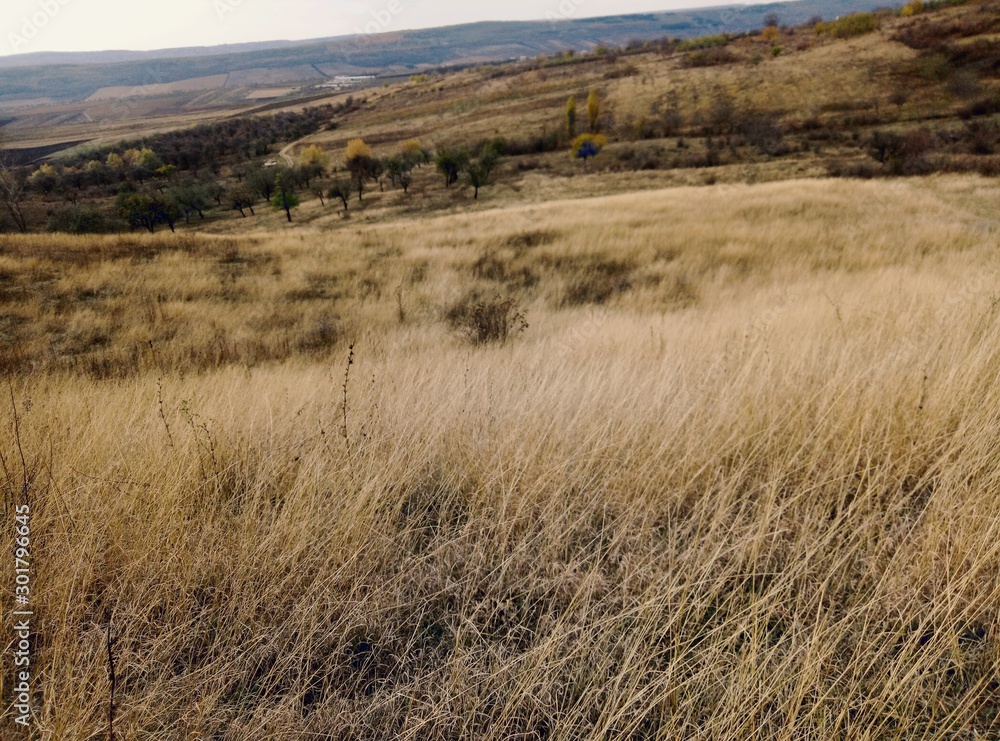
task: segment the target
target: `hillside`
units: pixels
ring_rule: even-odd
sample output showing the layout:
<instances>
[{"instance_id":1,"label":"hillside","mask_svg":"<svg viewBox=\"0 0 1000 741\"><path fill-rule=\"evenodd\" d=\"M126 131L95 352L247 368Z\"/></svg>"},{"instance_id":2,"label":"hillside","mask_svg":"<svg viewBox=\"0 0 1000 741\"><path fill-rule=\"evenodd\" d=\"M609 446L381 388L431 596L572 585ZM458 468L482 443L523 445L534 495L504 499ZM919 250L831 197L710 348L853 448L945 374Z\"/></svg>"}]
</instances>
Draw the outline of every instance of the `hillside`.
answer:
<instances>
[{"instance_id":1,"label":"hillside","mask_svg":"<svg viewBox=\"0 0 1000 741\"><path fill-rule=\"evenodd\" d=\"M585 50L600 44L622 46L634 39L645 40L667 36L685 38L723 32L742 32L761 27L766 14L777 12L785 23L799 24L814 16L831 18L841 14L888 5L887 0L798 0L794 2L709 8L690 11L595 18L485 23L310 42L242 52L225 49L204 49L179 57L177 52L130 55L127 61L119 61L120 53L44 56L45 64L22 66L38 57L0 57L0 93L5 99L48 98L57 101L81 101L104 87L140 88L150 84L163 84L248 70L287 70L284 81L291 82L314 79L311 74L303 78L301 70L316 66L322 68L320 78L360 72L403 73L430 67L498 61L572 49Z\"/></svg>"},{"instance_id":2,"label":"hillside","mask_svg":"<svg viewBox=\"0 0 1000 741\"><path fill-rule=\"evenodd\" d=\"M181 93L128 102L129 110L151 114L147 122L124 122L115 130L84 123L56 125L77 146L53 160L55 169L36 176L28 168L25 212L36 230L84 203L98 209L107 228L122 227L116 205L122 187L150 191L169 200L196 195L198 218L191 224L188 208L181 229L243 230L238 202L259 203L272 197L276 170L266 171L265 162L280 160L285 184L297 192L299 221L334 227L344 218L375 221L417 211L456 210L480 207L465 172L446 186L432 160L449 151L474 155L492 147L502 156L480 193L489 204L696 183L751 182L829 175L867 177L970 171L988 175L1000 173L1000 53L992 40L1000 27L997 1L950 5L908 17L896 12L844 17L870 25L843 35L836 26L798 26L733 36L715 35L687 41L665 39L587 53L569 53L414 77L378 88L322 95L310 103L255 101L259 112L221 115L208 123L196 113L169 114ZM600 109L593 124L608 141L602 152L585 164L574 158L566 121L567 100L578 101L574 137L589 129L587 101L592 90ZM378 167L359 181L346 171L345 147L353 139L365 140ZM150 149L152 169L108 168L107 163L131 150ZM340 208L330 189L351 178L354 195ZM20 161L51 155L59 146L42 139ZM324 163L313 176L300 160L308 149ZM114 100L90 102L90 116L115 107ZM6 131L39 134L24 121L14 121ZM405 189L392 169L402 163L410 185ZM422 160L403 154L408 142L415 143ZM278 217L264 211L253 218L275 225ZM135 132L116 144L111 132ZM86 142L86 133L98 131L102 138Z\"/></svg>"}]
</instances>

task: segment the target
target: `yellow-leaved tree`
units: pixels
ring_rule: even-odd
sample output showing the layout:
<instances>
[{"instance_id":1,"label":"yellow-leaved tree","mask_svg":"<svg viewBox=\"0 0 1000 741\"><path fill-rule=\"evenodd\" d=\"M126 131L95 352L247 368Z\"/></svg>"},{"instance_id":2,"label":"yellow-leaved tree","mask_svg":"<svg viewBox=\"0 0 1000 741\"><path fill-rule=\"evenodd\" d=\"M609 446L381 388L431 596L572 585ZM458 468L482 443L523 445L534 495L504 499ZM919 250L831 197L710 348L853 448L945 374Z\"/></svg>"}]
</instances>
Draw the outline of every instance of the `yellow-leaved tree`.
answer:
<instances>
[{"instance_id":1,"label":"yellow-leaved tree","mask_svg":"<svg viewBox=\"0 0 1000 741\"><path fill-rule=\"evenodd\" d=\"M600 113L600 100L596 90L591 90L588 97L587 107L589 124L591 133L597 133L598 122Z\"/></svg>"},{"instance_id":2,"label":"yellow-leaved tree","mask_svg":"<svg viewBox=\"0 0 1000 741\"><path fill-rule=\"evenodd\" d=\"M330 155L327 151L316 145L311 145L302 150L300 157L302 167L313 168L320 171L325 171L329 166L331 159Z\"/></svg>"},{"instance_id":3,"label":"yellow-leaved tree","mask_svg":"<svg viewBox=\"0 0 1000 741\"><path fill-rule=\"evenodd\" d=\"M359 200L363 200L363 193L366 180L372 173L376 162L371 149L363 139L357 138L348 142L345 152L345 164L352 176L354 187L358 194Z\"/></svg>"}]
</instances>

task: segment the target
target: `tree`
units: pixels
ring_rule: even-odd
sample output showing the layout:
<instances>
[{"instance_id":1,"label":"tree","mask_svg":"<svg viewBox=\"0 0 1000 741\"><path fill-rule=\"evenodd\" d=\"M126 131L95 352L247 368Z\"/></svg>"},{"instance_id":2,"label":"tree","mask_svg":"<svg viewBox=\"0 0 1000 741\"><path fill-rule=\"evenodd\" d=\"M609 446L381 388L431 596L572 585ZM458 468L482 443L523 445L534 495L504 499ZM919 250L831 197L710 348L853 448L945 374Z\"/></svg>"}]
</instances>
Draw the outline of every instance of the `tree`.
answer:
<instances>
[{"instance_id":1,"label":"tree","mask_svg":"<svg viewBox=\"0 0 1000 741\"><path fill-rule=\"evenodd\" d=\"M374 157L370 148L362 139L358 138L348 142L345 154L345 164L353 179L354 189L358 192L359 202L363 200L365 182L370 176L372 170Z\"/></svg>"},{"instance_id":2,"label":"tree","mask_svg":"<svg viewBox=\"0 0 1000 741\"><path fill-rule=\"evenodd\" d=\"M340 179L333 183L327 194L329 198L341 200L344 206L345 213L349 207L349 200L352 194L352 185L350 180Z\"/></svg>"},{"instance_id":3,"label":"tree","mask_svg":"<svg viewBox=\"0 0 1000 741\"><path fill-rule=\"evenodd\" d=\"M588 120L591 133L597 133L600 111L600 100L596 90L591 90L588 97Z\"/></svg>"},{"instance_id":4,"label":"tree","mask_svg":"<svg viewBox=\"0 0 1000 741\"><path fill-rule=\"evenodd\" d=\"M156 226L161 223L166 223L173 232L176 219L179 217L179 206L171 199L167 199L156 193L142 192L130 192L126 190L119 196L118 205L119 214L129 223L131 228L145 228L151 233L155 232Z\"/></svg>"},{"instance_id":5,"label":"tree","mask_svg":"<svg viewBox=\"0 0 1000 741\"><path fill-rule=\"evenodd\" d=\"M446 187L449 187L458 181L460 174L469 166L470 156L466 149L454 150L446 150L440 151L436 159L436 165L438 170L445 178Z\"/></svg>"},{"instance_id":6,"label":"tree","mask_svg":"<svg viewBox=\"0 0 1000 741\"><path fill-rule=\"evenodd\" d=\"M266 201L270 201L274 192L277 173L273 168L260 168L252 173L248 180L251 187Z\"/></svg>"},{"instance_id":7,"label":"tree","mask_svg":"<svg viewBox=\"0 0 1000 741\"><path fill-rule=\"evenodd\" d=\"M111 169L103 162L95 160L89 160L84 167L84 174L88 182L94 185L109 185L113 180L113 174Z\"/></svg>"},{"instance_id":8,"label":"tree","mask_svg":"<svg viewBox=\"0 0 1000 741\"><path fill-rule=\"evenodd\" d=\"M108 155L106 163L108 168L109 168L118 175L123 175L126 167L124 160L119 154L113 152Z\"/></svg>"},{"instance_id":9,"label":"tree","mask_svg":"<svg viewBox=\"0 0 1000 741\"><path fill-rule=\"evenodd\" d=\"M213 179L202 186L206 197L210 198L215 201L217 205L221 207L222 201L226 194L226 190L221 183Z\"/></svg>"},{"instance_id":10,"label":"tree","mask_svg":"<svg viewBox=\"0 0 1000 741\"><path fill-rule=\"evenodd\" d=\"M384 187L383 178L386 173L386 164L382 159L373 157L368 160L368 166L367 175L379 184L380 192L384 192Z\"/></svg>"},{"instance_id":11,"label":"tree","mask_svg":"<svg viewBox=\"0 0 1000 741\"><path fill-rule=\"evenodd\" d=\"M172 180L178 170L174 164L165 164L156 169L154 173L156 177L163 178L167 180Z\"/></svg>"},{"instance_id":12,"label":"tree","mask_svg":"<svg viewBox=\"0 0 1000 741\"><path fill-rule=\"evenodd\" d=\"M738 123L738 129L748 144L758 149L760 153L767 155L774 155L779 152L783 134L779 120L775 115L751 109L742 114Z\"/></svg>"},{"instance_id":13,"label":"tree","mask_svg":"<svg viewBox=\"0 0 1000 741\"><path fill-rule=\"evenodd\" d=\"M310 193L318 198L321 202L322 207L326 205L325 196L326 198L326 188L324 183L318 180L315 184L309 186Z\"/></svg>"},{"instance_id":14,"label":"tree","mask_svg":"<svg viewBox=\"0 0 1000 741\"><path fill-rule=\"evenodd\" d=\"M59 182L59 174L52 165L46 163L42 165L29 177L28 182L33 189L45 195L47 195L57 189Z\"/></svg>"},{"instance_id":15,"label":"tree","mask_svg":"<svg viewBox=\"0 0 1000 741\"><path fill-rule=\"evenodd\" d=\"M316 145L311 145L302 151L299 158L300 163L299 168L301 175L305 182L307 187L310 187L311 181L315 178L320 178L324 176L330 164L330 154Z\"/></svg>"},{"instance_id":16,"label":"tree","mask_svg":"<svg viewBox=\"0 0 1000 741\"><path fill-rule=\"evenodd\" d=\"M21 206L24 195L26 180L23 171L15 171L8 168L2 148L0 148L0 202L20 232L27 232L27 224Z\"/></svg>"},{"instance_id":17,"label":"tree","mask_svg":"<svg viewBox=\"0 0 1000 741\"><path fill-rule=\"evenodd\" d=\"M474 199L478 199L479 189L489 183L489 179L499 163L500 156L495 145L490 144L485 146L477 158L466 166L466 170L470 183L474 188Z\"/></svg>"},{"instance_id":18,"label":"tree","mask_svg":"<svg viewBox=\"0 0 1000 741\"><path fill-rule=\"evenodd\" d=\"M422 147L421 143L416 138L405 141L402 147L402 156L414 166L418 166L426 164L430 162L430 153Z\"/></svg>"},{"instance_id":19,"label":"tree","mask_svg":"<svg viewBox=\"0 0 1000 741\"><path fill-rule=\"evenodd\" d=\"M279 173L276 178L275 192L271 201L273 209L285 211L288 222L292 222L291 209L300 205L300 200L295 193L291 191L285 183L281 173Z\"/></svg>"},{"instance_id":20,"label":"tree","mask_svg":"<svg viewBox=\"0 0 1000 741\"><path fill-rule=\"evenodd\" d=\"M607 144L607 140L602 134L582 134L575 139L573 143L573 152L575 157L583 160L586 169L588 159L597 155Z\"/></svg>"},{"instance_id":21,"label":"tree","mask_svg":"<svg viewBox=\"0 0 1000 741\"><path fill-rule=\"evenodd\" d=\"M299 158L301 166L317 168L321 173L326 171L330 164L331 158L329 153L316 145L310 145L301 152Z\"/></svg>"},{"instance_id":22,"label":"tree","mask_svg":"<svg viewBox=\"0 0 1000 741\"><path fill-rule=\"evenodd\" d=\"M258 195L251 187L244 185L232 192L231 199L233 209L240 211L241 217L246 218L245 208L249 210L251 215L255 215L254 206L257 203Z\"/></svg>"},{"instance_id":23,"label":"tree","mask_svg":"<svg viewBox=\"0 0 1000 741\"><path fill-rule=\"evenodd\" d=\"M393 186L401 186L406 193L412 181L412 171L414 164L410 159L403 155L390 158L386 163L386 172Z\"/></svg>"},{"instance_id":24,"label":"tree","mask_svg":"<svg viewBox=\"0 0 1000 741\"><path fill-rule=\"evenodd\" d=\"M200 219L205 219L204 211L209 205L209 199L204 189L195 184L188 184L172 189L169 194L182 210L186 223L190 223L190 217L192 213L197 213Z\"/></svg>"},{"instance_id":25,"label":"tree","mask_svg":"<svg viewBox=\"0 0 1000 741\"><path fill-rule=\"evenodd\" d=\"M577 102L575 97L571 96L567 102L566 113L568 137L572 140L575 136L576 123L577 119Z\"/></svg>"},{"instance_id":26,"label":"tree","mask_svg":"<svg viewBox=\"0 0 1000 741\"><path fill-rule=\"evenodd\" d=\"M181 216L181 211L176 201L169 197L156 197L155 204L160 221L167 224L172 233L175 231L175 222Z\"/></svg>"}]
</instances>

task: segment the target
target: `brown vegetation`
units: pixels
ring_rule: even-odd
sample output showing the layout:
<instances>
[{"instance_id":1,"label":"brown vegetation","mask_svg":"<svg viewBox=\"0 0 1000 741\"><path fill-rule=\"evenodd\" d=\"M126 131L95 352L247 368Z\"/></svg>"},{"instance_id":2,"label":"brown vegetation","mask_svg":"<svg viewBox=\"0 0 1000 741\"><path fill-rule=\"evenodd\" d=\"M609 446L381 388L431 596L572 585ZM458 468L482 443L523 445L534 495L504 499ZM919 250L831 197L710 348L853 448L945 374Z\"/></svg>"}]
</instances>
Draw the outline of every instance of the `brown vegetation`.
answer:
<instances>
[{"instance_id":1,"label":"brown vegetation","mask_svg":"<svg viewBox=\"0 0 1000 741\"><path fill-rule=\"evenodd\" d=\"M1000 585L995 433L1000 335L995 299L997 183L966 176L897 182L820 181L668 190L364 226L240 237L5 237L0 243L0 329L9 397L0 407L3 498L33 507L37 723L45 739L107 735L109 655L114 661L116 738L342 738L942 738L995 736ZM505 344L470 345L450 330L446 310L471 292L515 298L532 325Z\"/></svg>"}]
</instances>

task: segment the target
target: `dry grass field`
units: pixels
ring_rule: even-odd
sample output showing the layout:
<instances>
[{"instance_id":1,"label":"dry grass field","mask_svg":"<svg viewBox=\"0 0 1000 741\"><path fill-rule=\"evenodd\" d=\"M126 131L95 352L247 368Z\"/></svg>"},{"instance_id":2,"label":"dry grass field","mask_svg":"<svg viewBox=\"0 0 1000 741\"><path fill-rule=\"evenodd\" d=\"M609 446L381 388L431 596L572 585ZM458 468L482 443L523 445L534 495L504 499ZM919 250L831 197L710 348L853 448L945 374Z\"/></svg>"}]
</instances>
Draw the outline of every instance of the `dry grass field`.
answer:
<instances>
[{"instance_id":1,"label":"dry grass field","mask_svg":"<svg viewBox=\"0 0 1000 741\"><path fill-rule=\"evenodd\" d=\"M473 213L420 215L235 234L0 237L0 450L4 552L11 553L13 507L32 507L36 738L107 738L112 691L116 739L988 739L1000 737L1000 503L999 498L1000 327L998 181L968 176L903 180L813 180L671 189L484 208ZM3 597L13 593L13 570L2 568Z\"/></svg>"}]
</instances>

